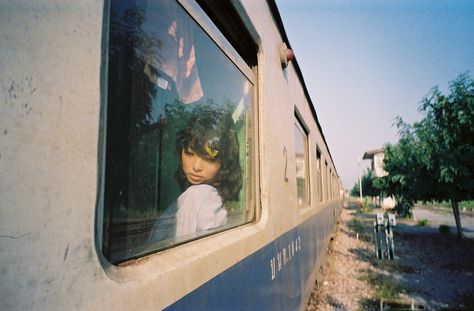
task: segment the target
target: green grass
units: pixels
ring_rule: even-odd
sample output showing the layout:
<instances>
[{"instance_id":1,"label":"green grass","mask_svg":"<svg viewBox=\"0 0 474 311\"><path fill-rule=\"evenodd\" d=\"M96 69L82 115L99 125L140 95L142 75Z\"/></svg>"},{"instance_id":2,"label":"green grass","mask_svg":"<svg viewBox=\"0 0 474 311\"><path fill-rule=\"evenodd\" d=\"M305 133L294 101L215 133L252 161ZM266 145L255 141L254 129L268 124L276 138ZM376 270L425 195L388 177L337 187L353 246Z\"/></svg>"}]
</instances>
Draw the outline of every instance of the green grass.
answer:
<instances>
[{"instance_id":1,"label":"green grass","mask_svg":"<svg viewBox=\"0 0 474 311\"><path fill-rule=\"evenodd\" d=\"M388 275L383 275L370 269L359 271L356 277L359 281L365 282L372 286L375 292L375 296L373 298L377 299L390 300L398 299L401 293L407 293L408 289L401 285L397 283Z\"/></svg>"},{"instance_id":2,"label":"green grass","mask_svg":"<svg viewBox=\"0 0 474 311\"><path fill-rule=\"evenodd\" d=\"M430 222L426 219L420 219L418 222L418 226L427 226L429 223Z\"/></svg>"},{"instance_id":3,"label":"green grass","mask_svg":"<svg viewBox=\"0 0 474 311\"><path fill-rule=\"evenodd\" d=\"M355 218L348 223L348 227L355 232L361 234L364 232L364 228L365 228L364 224L359 220Z\"/></svg>"},{"instance_id":4,"label":"green grass","mask_svg":"<svg viewBox=\"0 0 474 311\"><path fill-rule=\"evenodd\" d=\"M451 210L452 206L450 201L445 201L439 202L433 201L431 202L423 202L425 203L420 202L416 203L419 204L434 207L442 208ZM474 210L474 200L471 200L467 201L463 201L459 202L459 208L465 208L468 210Z\"/></svg>"}]
</instances>

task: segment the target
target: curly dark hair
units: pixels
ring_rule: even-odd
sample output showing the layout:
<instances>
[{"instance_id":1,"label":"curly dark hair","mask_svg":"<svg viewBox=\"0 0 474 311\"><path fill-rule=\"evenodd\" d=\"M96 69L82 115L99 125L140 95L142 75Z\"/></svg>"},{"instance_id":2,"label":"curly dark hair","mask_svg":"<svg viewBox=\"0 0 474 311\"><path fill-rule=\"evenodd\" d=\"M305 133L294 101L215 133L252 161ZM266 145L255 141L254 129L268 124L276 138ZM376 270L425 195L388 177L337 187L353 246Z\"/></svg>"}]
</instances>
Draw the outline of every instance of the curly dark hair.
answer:
<instances>
[{"instance_id":1,"label":"curly dark hair","mask_svg":"<svg viewBox=\"0 0 474 311\"><path fill-rule=\"evenodd\" d=\"M185 191L190 185L182 169L182 160L181 155L183 150L190 148L200 156L205 158L209 156L206 145L216 152L215 158L221 165L216 177L216 181L213 185L218 191L224 202L229 201L237 201L242 184L242 170L240 165L239 150L239 146L236 128L230 113L214 108L195 109L186 127L177 134L176 146L176 150L179 160L179 164L175 176L180 186L181 191Z\"/></svg>"}]
</instances>

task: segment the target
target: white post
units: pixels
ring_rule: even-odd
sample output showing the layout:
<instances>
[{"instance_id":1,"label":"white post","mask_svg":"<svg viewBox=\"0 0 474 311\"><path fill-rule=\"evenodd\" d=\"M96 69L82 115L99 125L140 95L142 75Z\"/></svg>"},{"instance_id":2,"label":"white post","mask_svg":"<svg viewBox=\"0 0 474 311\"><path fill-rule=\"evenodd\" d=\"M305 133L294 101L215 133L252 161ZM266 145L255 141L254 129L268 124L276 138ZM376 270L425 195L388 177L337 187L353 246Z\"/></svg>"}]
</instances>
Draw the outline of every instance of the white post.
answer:
<instances>
[{"instance_id":1,"label":"white post","mask_svg":"<svg viewBox=\"0 0 474 311\"><path fill-rule=\"evenodd\" d=\"M361 177L360 168L361 160L359 157L358 164L359 168L358 169L359 185L360 200L361 204L363 203L362 194L362 186Z\"/></svg>"}]
</instances>

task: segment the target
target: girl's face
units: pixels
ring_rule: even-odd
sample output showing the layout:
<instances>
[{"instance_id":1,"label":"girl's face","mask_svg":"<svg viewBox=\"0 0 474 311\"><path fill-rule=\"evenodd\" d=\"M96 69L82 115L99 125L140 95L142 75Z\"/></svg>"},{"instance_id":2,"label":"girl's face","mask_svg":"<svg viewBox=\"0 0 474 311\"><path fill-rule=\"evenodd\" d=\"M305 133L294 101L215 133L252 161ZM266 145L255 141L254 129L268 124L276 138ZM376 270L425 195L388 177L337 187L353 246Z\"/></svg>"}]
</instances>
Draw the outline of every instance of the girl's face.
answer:
<instances>
[{"instance_id":1,"label":"girl's face","mask_svg":"<svg viewBox=\"0 0 474 311\"><path fill-rule=\"evenodd\" d=\"M181 154L182 162L182 168L185 175L187 179L192 185L205 184L211 184L215 183L216 176L221 166L221 163L211 156L207 157L202 157L195 152L191 147L183 149Z\"/></svg>"}]
</instances>

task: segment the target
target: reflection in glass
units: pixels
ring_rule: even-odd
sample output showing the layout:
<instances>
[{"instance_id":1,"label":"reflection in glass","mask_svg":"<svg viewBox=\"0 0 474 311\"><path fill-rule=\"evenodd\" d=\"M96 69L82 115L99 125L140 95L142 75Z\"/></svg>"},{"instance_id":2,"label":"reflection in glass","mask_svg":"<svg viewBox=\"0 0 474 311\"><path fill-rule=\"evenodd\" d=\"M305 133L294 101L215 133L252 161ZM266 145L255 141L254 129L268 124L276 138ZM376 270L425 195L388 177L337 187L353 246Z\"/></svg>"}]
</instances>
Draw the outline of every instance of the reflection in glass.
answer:
<instances>
[{"instance_id":1,"label":"reflection in glass","mask_svg":"<svg viewBox=\"0 0 474 311\"><path fill-rule=\"evenodd\" d=\"M111 262L119 262L198 237L254 220L253 197L253 116L252 112L253 92L252 84L179 4L171 0L147 1L123 1L111 1L109 46L105 193L103 239L103 253ZM198 180L202 175L196 174L183 182L183 157L194 153L208 160L213 154L222 167L226 156L225 149L209 136L204 142L195 140L184 147L179 147L184 131L204 116L208 117L204 132L220 126L233 133L237 152L235 158L239 168L239 173L228 174L216 182L212 180L194 184L193 179ZM207 194L209 200L197 206L202 209L203 214L197 217L192 208L179 209L181 201L198 201L195 197L202 198ZM240 184L231 197L223 193L231 179L240 177ZM157 233L160 223L163 229ZM212 211L206 214L205 209Z\"/></svg>"},{"instance_id":2,"label":"reflection in glass","mask_svg":"<svg viewBox=\"0 0 474 311\"><path fill-rule=\"evenodd\" d=\"M295 149L296 171L297 192L297 196L298 206L304 206L309 204L309 196L308 161L307 136L305 132L297 120L295 126Z\"/></svg>"},{"instance_id":3,"label":"reflection in glass","mask_svg":"<svg viewBox=\"0 0 474 311\"><path fill-rule=\"evenodd\" d=\"M318 201L321 202L323 201L323 197L322 184L323 183L322 176L321 157L321 153L318 147L316 151L317 156L316 165L316 171L317 175L316 180L317 193Z\"/></svg>"}]
</instances>

